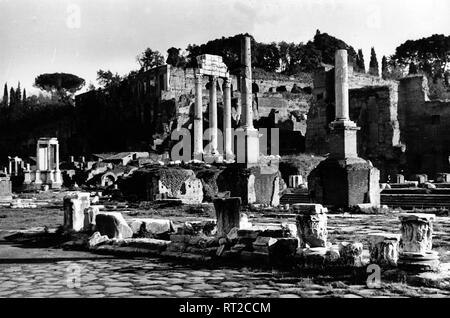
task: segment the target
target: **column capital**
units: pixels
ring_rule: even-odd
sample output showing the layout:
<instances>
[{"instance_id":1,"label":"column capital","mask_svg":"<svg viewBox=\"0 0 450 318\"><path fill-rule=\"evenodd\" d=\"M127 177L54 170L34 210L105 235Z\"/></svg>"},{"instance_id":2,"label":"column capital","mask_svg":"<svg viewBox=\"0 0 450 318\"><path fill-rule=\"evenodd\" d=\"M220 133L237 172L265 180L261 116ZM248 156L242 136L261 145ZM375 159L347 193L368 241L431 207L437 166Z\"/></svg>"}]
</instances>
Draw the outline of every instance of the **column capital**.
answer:
<instances>
[{"instance_id":1,"label":"column capital","mask_svg":"<svg viewBox=\"0 0 450 318\"><path fill-rule=\"evenodd\" d=\"M209 78L210 82L217 82L218 78L218 77L214 75L210 75Z\"/></svg>"},{"instance_id":2,"label":"column capital","mask_svg":"<svg viewBox=\"0 0 450 318\"><path fill-rule=\"evenodd\" d=\"M196 73L194 73L195 78L195 82L202 82L203 76L204 75L198 72Z\"/></svg>"},{"instance_id":3,"label":"column capital","mask_svg":"<svg viewBox=\"0 0 450 318\"><path fill-rule=\"evenodd\" d=\"M226 77L222 80L224 80L224 86L227 87L231 87L231 79L228 77Z\"/></svg>"}]
</instances>

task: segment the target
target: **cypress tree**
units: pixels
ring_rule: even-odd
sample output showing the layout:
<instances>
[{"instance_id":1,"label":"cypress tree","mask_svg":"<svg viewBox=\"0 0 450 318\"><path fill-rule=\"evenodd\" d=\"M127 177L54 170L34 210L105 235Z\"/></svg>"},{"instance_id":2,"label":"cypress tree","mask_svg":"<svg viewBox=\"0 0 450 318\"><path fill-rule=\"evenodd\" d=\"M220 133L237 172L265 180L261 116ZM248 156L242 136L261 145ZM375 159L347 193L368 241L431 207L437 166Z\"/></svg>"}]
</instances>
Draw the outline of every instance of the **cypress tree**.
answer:
<instances>
[{"instance_id":1,"label":"cypress tree","mask_svg":"<svg viewBox=\"0 0 450 318\"><path fill-rule=\"evenodd\" d=\"M386 56L383 56L382 61L382 75L383 79L386 79L388 75L389 70L388 69L388 62Z\"/></svg>"},{"instance_id":2,"label":"cypress tree","mask_svg":"<svg viewBox=\"0 0 450 318\"><path fill-rule=\"evenodd\" d=\"M9 106L10 108L14 108L16 103L16 95L15 91L13 87L11 87L10 90L10 95L9 93L10 97L9 95L10 101Z\"/></svg>"},{"instance_id":3,"label":"cypress tree","mask_svg":"<svg viewBox=\"0 0 450 318\"><path fill-rule=\"evenodd\" d=\"M16 94L15 99L15 101L16 105L20 105L22 100L21 99L21 93L20 82L18 82L18 86L17 86L15 94Z\"/></svg>"},{"instance_id":4,"label":"cypress tree","mask_svg":"<svg viewBox=\"0 0 450 318\"><path fill-rule=\"evenodd\" d=\"M359 72L364 73L366 72L365 65L364 57L363 54L362 49L360 49L358 50L357 59L357 67Z\"/></svg>"},{"instance_id":5,"label":"cypress tree","mask_svg":"<svg viewBox=\"0 0 450 318\"><path fill-rule=\"evenodd\" d=\"M26 89L24 87L22 97L22 102L24 106L26 105L27 101Z\"/></svg>"},{"instance_id":6,"label":"cypress tree","mask_svg":"<svg viewBox=\"0 0 450 318\"><path fill-rule=\"evenodd\" d=\"M9 98L8 93L7 83L5 83L4 86L4 91L3 96L2 107L6 108L7 106L8 108L8 101L9 103L8 98Z\"/></svg>"},{"instance_id":7,"label":"cypress tree","mask_svg":"<svg viewBox=\"0 0 450 318\"><path fill-rule=\"evenodd\" d=\"M372 47L371 50L371 57L369 67L369 74L376 76L379 76L379 66L377 58L374 47Z\"/></svg>"}]
</instances>

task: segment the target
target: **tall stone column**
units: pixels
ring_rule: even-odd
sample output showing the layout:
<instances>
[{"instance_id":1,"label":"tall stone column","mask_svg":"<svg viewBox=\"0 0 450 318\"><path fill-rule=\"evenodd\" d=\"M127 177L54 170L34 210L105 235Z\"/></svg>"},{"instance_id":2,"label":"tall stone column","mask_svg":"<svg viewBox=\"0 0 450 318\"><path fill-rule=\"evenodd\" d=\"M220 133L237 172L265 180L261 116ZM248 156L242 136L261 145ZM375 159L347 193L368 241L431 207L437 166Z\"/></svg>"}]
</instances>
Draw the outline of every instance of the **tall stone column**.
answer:
<instances>
[{"instance_id":1,"label":"tall stone column","mask_svg":"<svg viewBox=\"0 0 450 318\"><path fill-rule=\"evenodd\" d=\"M224 155L227 160L233 159L232 140L231 114L231 82L230 78L225 78L224 81L223 104L224 103L223 127L224 131L223 133L224 137Z\"/></svg>"},{"instance_id":2,"label":"tall stone column","mask_svg":"<svg viewBox=\"0 0 450 318\"><path fill-rule=\"evenodd\" d=\"M52 168L54 164L53 160L52 151L52 146L53 145L49 144L47 146L47 170L49 171L53 170Z\"/></svg>"},{"instance_id":3,"label":"tall stone column","mask_svg":"<svg viewBox=\"0 0 450 318\"><path fill-rule=\"evenodd\" d=\"M59 144L56 144L55 147L56 148L55 151L55 166L56 164L55 170L58 171L59 171Z\"/></svg>"},{"instance_id":4,"label":"tall stone column","mask_svg":"<svg viewBox=\"0 0 450 318\"><path fill-rule=\"evenodd\" d=\"M41 170L41 166L40 161L41 163L40 154L40 150L39 152L40 147L39 146L39 142L37 142L36 151L36 170Z\"/></svg>"},{"instance_id":5,"label":"tall stone column","mask_svg":"<svg viewBox=\"0 0 450 318\"><path fill-rule=\"evenodd\" d=\"M19 166L18 165L18 159L16 156L14 159L14 175L18 175Z\"/></svg>"},{"instance_id":6,"label":"tall stone column","mask_svg":"<svg viewBox=\"0 0 450 318\"><path fill-rule=\"evenodd\" d=\"M335 121L332 122L330 126L332 130L330 137L330 147L331 157L340 159L349 158L354 158L358 157L357 152L357 132L359 128L349 117L348 66L347 58L348 60L347 50L337 50L335 56Z\"/></svg>"},{"instance_id":7,"label":"tall stone column","mask_svg":"<svg viewBox=\"0 0 450 318\"><path fill-rule=\"evenodd\" d=\"M203 117L202 94L202 74L196 74L195 81L195 98L194 121L194 158L198 160L202 160L203 148Z\"/></svg>"},{"instance_id":8,"label":"tall stone column","mask_svg":"<svg viewBox=\"0 0 450 318\"><path fill-rule=\"evenodd\" d=\"M244 157L241 152L245 153L245 162L249 167L258 164L259 158L259 135L258 130L253 127L253 115L252 104L253 100L252 95L252 81L251 58L251 44L250 37L246 36L242 39L241 46L241 62L242 66L241 73L241 102L242 106L240 130L244 132L245 138L245 144L243 150L238 141L236 155L238 163L241 157Z\"/></svg>"},{"instance_id":9,"label":"tall stone column","mask_svg":"<svg viewBox=\"0 0 450 318\"><path fill-rule=\"evenodd\" d=\"M58 143L56 144L55 145L55 165L54 179L54 183L52 187L57 188L59 188L62 184L62 177L61 172L59 166L59 143Z\"/></svg>"},{"instance_id":10,"label":"tall stone column","mask_svg":"<svg viewBox=\"0 0 450 318\"><path fill-rule=\"evenodd\" d=\"M242 39L241 55L242 64L241 83L241 97L242 109L241 120L243 120L243 127L251 129L253 128L253 124L252 101L253 103L252 94L252 82L251 59L251 46L250 37L246 36Z\"/></svg>"},{"instance_id":11,"label":"tall stone column","mask_svg":"<svg viewBox=\"0 0 450 318\"><path fill-rule=\"evenodd\" d=\"M218 142L217 131L218 127L217 112L217 77L213 76L210 76L210 84L209 103L209 108L210 138L211 150L211 154L217 154Z\"/></svg>"},{"instance_id":12,"label":"tall stone column","mask_svg":"<svg viewBox=\"0 0 450 318\"><path fill-rule=\"evenodd\" d=\"M335 56L335 101L336 105L335 110L335 117L336 121L344 121L349 120L349 101L348 68L348 57L347 50L337 50Z\"/></svg>"}]
</instances>

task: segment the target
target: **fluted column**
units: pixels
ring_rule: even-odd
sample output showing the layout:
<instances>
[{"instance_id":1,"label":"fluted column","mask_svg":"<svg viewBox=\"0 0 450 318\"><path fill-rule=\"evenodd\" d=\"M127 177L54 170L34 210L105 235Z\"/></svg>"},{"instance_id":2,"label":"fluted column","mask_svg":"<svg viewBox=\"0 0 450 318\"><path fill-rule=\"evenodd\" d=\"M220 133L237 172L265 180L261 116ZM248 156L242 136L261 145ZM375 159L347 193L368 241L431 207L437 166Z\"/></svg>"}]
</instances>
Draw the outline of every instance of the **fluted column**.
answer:
<instances>
[{"instance_id":1,"label":"fluted column","mask_svg":"<svg viewBox=\"0 0 450 318\"><path fill-rule=\"evenodd\" d=\"M224 133L223 131L224 139L224 146L225 144L224 154L226 159L233 159L232 140L231 114L231 82L230 78L225 78L224 81L223 100L224 106L223 125Z\"/></svg>"},{"instance_id":2,"label":"fluted column","mask_svg":"<svg viewBox=\"0 0 450 318\"><path fill-rule=\"evenodd\" d=\"M210 136L211 154L217 154L218 142L217 131L218 127L217 112L217 77L213 76L210 76L210 83L209 106L209 112Z\"/></svg>"},{"instance_id":3,"label":"fluted column","mask_svg":"<svg viewBox=\"0 0 450 318\"><path fill-rule=\"evenodd\" d=\"M202 95L202 74L196 74L195 81L195 98L194 121L194 157L199 160L202 160L203 146L203 118Z\"/></svg>"}]
</instances>

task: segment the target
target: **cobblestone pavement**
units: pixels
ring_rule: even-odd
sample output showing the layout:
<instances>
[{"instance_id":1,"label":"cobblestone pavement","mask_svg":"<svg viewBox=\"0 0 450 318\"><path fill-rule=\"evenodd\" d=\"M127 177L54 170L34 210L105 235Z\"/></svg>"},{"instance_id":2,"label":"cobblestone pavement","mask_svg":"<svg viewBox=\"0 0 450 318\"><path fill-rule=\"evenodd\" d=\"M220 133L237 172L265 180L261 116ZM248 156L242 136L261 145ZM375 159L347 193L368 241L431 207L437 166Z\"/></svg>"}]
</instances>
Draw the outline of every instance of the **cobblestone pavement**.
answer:
<instances>
[{"instance_id":1,"label":"cobblestone pavement","mask_svg":"<svg viewBox=\"0 0 450 318\"><path fill-rule=\"evenodd\" d=\"M348 285L342 282L334 282L330 284L316 284L311 279L292 276L267 270L221 268L211 269L204 269L147 258L148 259L126 259L62 261L53 263L13 264L0 264L0 297L37 297L41 298L64 297L203 297L279 297L287 298L308 297L430 297L450 297L450 292L428 288L416 288L399 284L391 284L381 289L369 289L363 285Z\"/></svg>"}]
</instances>

